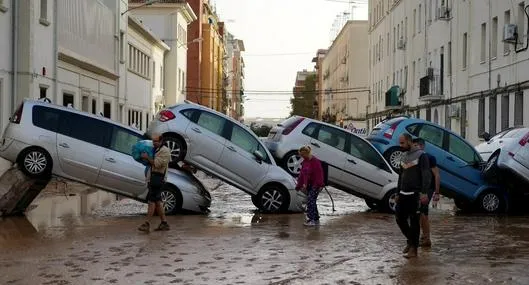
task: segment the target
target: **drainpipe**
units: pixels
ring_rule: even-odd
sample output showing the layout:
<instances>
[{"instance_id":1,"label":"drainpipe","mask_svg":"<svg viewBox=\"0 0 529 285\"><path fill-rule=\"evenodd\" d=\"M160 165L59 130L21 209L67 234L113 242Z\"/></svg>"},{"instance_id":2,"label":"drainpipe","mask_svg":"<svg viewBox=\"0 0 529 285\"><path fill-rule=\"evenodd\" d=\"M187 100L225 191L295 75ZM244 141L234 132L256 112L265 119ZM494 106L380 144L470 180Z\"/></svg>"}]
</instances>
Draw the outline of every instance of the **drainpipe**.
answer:
<instances>
[{"instance_id":1,"label":"drainpipe","mask_svg":"<svg viewBox=\"0 0 529 285\"><path fill-rule=\"evenodd\" d=\"M52 102L58 103L58 99L58 65L58 61L59 63L58 56L58 3L57 5L58 0L55 0L53 4L53 9L54 13L53 18L54 18L53 23L54 28L53 37L54 60L54 78L53 83L54 89L53 87Z\"/></svg>"},{"instance_id":2,"label":"drainpipe","mask_svg":"<svg viewBox=\"0 0 529 285\"><path fill-rule=\"evenodd\" d=\"M489 43L488 70L488 86L489 92L490 92L492 88L491 73L491 66L492 62L491 57L491 51L492 43L491 39L492 35L491 16L491 1L489 0L488 3L489 13L488 17L489 35Z\"/></svg>"},{"instance_id":3,"label":"drainpipe","mask_svg":"<svg viewBox=\"0 0 529 285\"><path fill-rule=\"evenodd\" d=\"M13 52L12 65L13 75L12 82L11 107L10 114L13 114L16 109L18 88L17 89L18 79L18 21L19 15L18 11L19 1L15 0L12 0L11 3L13 10L12 27L13 25L12 36L12 48Z\"/></svg>"}]
</instances>

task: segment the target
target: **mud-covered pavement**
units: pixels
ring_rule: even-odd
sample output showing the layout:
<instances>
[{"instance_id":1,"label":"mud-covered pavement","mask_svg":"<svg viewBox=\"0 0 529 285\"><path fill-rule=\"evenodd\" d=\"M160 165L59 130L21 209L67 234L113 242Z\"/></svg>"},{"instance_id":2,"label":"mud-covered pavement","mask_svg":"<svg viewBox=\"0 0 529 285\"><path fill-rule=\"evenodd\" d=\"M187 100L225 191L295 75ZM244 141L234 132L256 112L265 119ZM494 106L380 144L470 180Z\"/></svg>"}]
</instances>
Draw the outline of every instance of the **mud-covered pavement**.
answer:
<instances>
[{"instance_id":1,"label":"mud-covered pavement","mask_svg":"<svg viewBox=\"0 0 529 285\"><path fill-rule=\"evenodd\" d=\"M302 226L303 214L267 215L256 213L249 197L240 191L208 179L207 184L216 189L212 191L213 201L210 215L186 215L169 217L171 232L139 233L136 228L144 219L145 205L127 199L115 202L111 195L98 191L67 194L64 190L41 194L28 211L27 216L0 220L0 284L529 284L526 268L529 263L529 217L500 217L457 214L448 200L443 200L440 209L432 209L433 245L432 250L420 250L418 259L406 260L400 254L405 243L391 215L370 212L364 202L340 191L331 189L336 205L336 212L332 211L330 200L324 191L320 197L319 204L322 225L318 228L306 228Z\"/></svg>"}]
</instances>

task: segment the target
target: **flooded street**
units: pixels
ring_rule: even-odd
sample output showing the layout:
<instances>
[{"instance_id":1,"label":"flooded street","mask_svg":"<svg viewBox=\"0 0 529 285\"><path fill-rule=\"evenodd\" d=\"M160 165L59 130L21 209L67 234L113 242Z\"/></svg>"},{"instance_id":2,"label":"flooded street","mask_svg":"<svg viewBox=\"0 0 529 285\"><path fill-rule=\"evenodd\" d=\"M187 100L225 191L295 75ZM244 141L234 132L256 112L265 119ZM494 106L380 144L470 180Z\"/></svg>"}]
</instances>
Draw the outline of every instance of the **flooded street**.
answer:
<instances>
[{"instance_id":1,"label":"flooded street","mask_svg":"<svg viewBox=\"0 0 529 285\"><path fill-rule=\"evenodd\" d=\"M405 241L395 223L393 216L369 211L364 201L334 189L330 189L336 204L334 213L327 193L322 192L319 202L322 225L318 228L307 228L302 225L304 218L302 214L268 215L255 213L250 197L240 191L207 178L206 184L215 189L211 191L213 200L210 215L181 215L169 217L170 232L139 233L136 229L143 222L146 205L127 199L117 201L113 195L98 191L83 191L72 193L59 189L42 193L28 210L27 217L14 217L0 220L0 284L529 284L526 266L529 262L529 217L501 217L457 214L449 200L443 200L439 209L431 209L433 247L429 250L419 250L419 258L412 260L405 260L401 254Z\"/></svg>"}]
</instances>

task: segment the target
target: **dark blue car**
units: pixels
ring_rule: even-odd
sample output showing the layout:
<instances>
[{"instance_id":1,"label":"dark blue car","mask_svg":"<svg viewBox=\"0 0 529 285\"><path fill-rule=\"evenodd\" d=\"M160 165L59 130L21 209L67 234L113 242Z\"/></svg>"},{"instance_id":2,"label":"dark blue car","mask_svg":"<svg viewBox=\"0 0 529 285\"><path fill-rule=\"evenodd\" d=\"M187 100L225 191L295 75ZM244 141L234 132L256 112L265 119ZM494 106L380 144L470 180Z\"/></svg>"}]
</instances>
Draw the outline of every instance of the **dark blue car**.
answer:
<instances>
[{"instance_id":1,"label":"dark blue car","mask_svg":"<svg viewBox=\"0 0 529 285\"><path fill-rule=\"evenodd\" d=\"M396 117L384 121L375 126L367 138L383 155L398 173L400 169L400 158L402 154L399 145L399 136L403 133L408 133L415 137L423 138L426 142L425 151L436 157L441 176L441 194L454 199L456 206L462 209L470 209L474 206L486 212L502 212L508 208L508 195L498 186L487 184L482 177L481 172L483 161L481 157L474 147L457 134L438 125L424 120L405 117Z\"/></svg>"}]
</instances>

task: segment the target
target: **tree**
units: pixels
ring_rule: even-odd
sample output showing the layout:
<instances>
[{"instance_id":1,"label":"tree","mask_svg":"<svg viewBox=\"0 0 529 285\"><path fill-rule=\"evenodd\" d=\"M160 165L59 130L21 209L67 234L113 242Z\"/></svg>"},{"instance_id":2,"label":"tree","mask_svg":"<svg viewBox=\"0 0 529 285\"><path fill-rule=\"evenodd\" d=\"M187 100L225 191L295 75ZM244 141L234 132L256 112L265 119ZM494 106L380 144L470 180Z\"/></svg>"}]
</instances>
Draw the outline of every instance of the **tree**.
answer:
<instances>
[{"instance_id":1,"label":"tree","mask_svg":"<svg viewBox=\"0 0 529 285\"><path fill-rule=\"evenodd\" d=\"M307 76L304 82L304 86L302 90L294 90L294 98L291 98L290 102L291 104L292 110L290 114L291 116L296 115L307 117L313 117L314 106L314 102L317 101L316 94L316 74L312 74Z\"/></svg>"}]
</instances>

